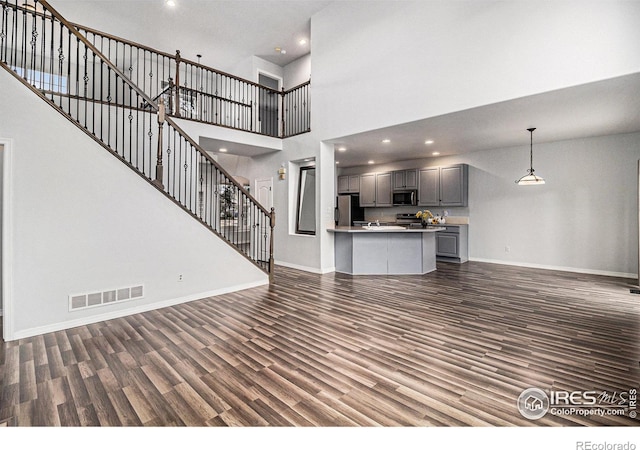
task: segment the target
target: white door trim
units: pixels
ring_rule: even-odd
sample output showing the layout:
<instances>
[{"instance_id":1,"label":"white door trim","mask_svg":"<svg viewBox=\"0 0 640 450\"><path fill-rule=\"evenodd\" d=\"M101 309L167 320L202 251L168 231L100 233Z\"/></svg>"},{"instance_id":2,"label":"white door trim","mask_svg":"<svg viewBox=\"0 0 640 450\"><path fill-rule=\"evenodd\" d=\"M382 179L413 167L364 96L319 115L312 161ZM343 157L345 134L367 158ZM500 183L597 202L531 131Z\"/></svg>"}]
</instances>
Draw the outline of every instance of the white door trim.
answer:
<instances>
[{"instance_id":1,"label":"white door trim","mask_svg":"<svg viewBox=\"0 0 640 450\"><path fill-rule=\"evenodd\" d=\"M3 338L6 342L13 339L12 276L12 248L13 218L12 213L13 209L12 180L12 154L13 140L5 138L0 138L0 143L3 147L2 155L3 161L2 198L2 263L1 274L2 280Z\"/></svg>"}]
</instances>

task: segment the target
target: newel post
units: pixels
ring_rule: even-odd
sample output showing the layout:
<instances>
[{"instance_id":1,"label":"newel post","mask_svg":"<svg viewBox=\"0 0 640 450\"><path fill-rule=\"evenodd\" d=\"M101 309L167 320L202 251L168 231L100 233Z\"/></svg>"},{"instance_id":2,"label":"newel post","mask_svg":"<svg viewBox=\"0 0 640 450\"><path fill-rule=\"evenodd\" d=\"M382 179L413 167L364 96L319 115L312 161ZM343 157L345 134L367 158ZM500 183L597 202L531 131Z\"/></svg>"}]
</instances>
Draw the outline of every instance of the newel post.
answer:
<instances>
[{"instance_id":1,"label":"newel post","mask_svg":"<svg viewBox=\"0 0 640 450\"><path fill-rule=\"evenodd\" d=\"M176 62L175 85L175 111L174 115L177 117L181 117L180 92L180 63L181 61L180 50L176 50Z\"/></svg>"},{"instance_id":2,"label":"newel post","mask_svg":"<svg viewBox=\"0 0 640 450\"><path fill-rule=\"evenodd\" d=\"M273 284L274 278L274 238L275 216L275 210L272 206L270 213L270 239L269 262L269 282Z\"/></svg>"},{"instance_id":3,"label":"newel post","mask_svg":"<svg viewBox=\"0 0 640 450\"><path fill-rule=\"evenodd\" d=\"M158 187L163 188L163 127L165 120L166 110L164 100L164 98L160 97L158 107L157 117L158 125L157 157L156 172L155 178L154 182Z\"/></svg>"}]
</instances>

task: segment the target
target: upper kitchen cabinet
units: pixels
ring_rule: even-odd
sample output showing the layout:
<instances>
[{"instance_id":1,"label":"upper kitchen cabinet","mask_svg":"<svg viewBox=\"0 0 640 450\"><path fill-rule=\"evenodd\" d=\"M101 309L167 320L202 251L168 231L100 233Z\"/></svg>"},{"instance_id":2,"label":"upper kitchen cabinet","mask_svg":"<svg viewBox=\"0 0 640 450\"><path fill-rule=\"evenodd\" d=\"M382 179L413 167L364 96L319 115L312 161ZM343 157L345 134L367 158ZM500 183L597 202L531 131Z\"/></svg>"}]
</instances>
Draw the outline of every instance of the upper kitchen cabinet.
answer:
<instances>
[{"instance_id":1,"label":"upper kitchen cabinet","mask_svg":"<svg viewBox=\"0 0 640 450\"><path fill-rule=\"evenodd\" d=\"M465 164L459 164L440 168L440 206L467 206L468 200L468 166Z\"/></svg>"},{"instance_id":2,"label":"upper kitchen cabinet","mask_svg":"<svg viewBox=\"0 0 640 450\"><path fill-rule=\"evenodd\" d=\"M360 187L360 206L365 207L376 207L376 173L371 173L367 174L360 175L359 179Z\"/></svg>"},{"instance_id":3,"label":"upper kitchen cabinet","mask_svg":"<svg viewBox=\"0 0 640 450\"><path fill-rule=\"evenodd\" d=\"M360 175L345 175L338 177L337 189L339 194L356 194L360 192Z\"/></svg>"},{"instance_id":4,"label":"upper kitchen cabinet","mask_svg":"<svg viewBox=\"0 0 640 450\"><path fill-rule=\"evenodd\" d=\"M393 171L393 190L397 191L399 190L418 189L418 169L409 169L407 170Z\"/></svg>"},{"instance_id":5,"label":"upper kitchen cabinet","mask_svg":"<svg viewBox=\"0 0 640 450\"><path fill-rule=\"evenodd\" d=\"M360 206L367 207L388 207L392 206L392 174L388 172L386 173L374 173L364 174L360 176Z\"/></svg>"},{"instance_id":6,"label":"upper kitchen cabinet","mask_svg":"<svg viewBox=\"0 0 640 450\"><path fill-rule=\"evenodd\" d=\"M390 207L393 205L392 186L392 173L380 173L376 174L376 207Z\"/></svg>"},{"instance_id":7,"label":"upper kitchen cabinet","mask_svg":"<svg viewBox=\"0 0 640 450\"><path fill-rule=\"evenodd\" d=\"M439 206L440 198L440 176L439 167L434 167L432 168L424 168L419 171L418 203L419 206Z\"/></svg>"},{"instance_id":8,"label":"upper kitchen cabinet","mask_svg":"<svg viewBox=\"0 0 640 450\"><path fill-rule=\"evenodd\" d=\"M448 166L427 168L419 170L419 179L418 206L467 206L468 200L468 165L464 164L459 164Z\"/></svg>"}]
</instances>

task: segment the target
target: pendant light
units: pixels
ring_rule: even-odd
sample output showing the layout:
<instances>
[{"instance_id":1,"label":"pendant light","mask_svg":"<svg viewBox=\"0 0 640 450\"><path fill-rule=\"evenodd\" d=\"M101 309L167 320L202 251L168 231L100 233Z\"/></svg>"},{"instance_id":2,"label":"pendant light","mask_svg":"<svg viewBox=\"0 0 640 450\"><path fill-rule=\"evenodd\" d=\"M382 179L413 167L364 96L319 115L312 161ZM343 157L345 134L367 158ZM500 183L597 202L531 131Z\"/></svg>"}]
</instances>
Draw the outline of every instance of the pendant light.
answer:
<instances>
[{"instance_id":1,"label":"pendant light","mask_svg":"<svg viewBox=\"0 0 640 450\"><path fill-rule=\"evenodd\" d=\"M521 185L540 185L545 184L544 179L536 175L535 175L532 162L533 160L532 139L533 131L537 128L528 128L527 131L529 131L531 136L530 157L530 168L528 169L528 173L516 181L516 184Z\"/></svg>"}]
</instances>

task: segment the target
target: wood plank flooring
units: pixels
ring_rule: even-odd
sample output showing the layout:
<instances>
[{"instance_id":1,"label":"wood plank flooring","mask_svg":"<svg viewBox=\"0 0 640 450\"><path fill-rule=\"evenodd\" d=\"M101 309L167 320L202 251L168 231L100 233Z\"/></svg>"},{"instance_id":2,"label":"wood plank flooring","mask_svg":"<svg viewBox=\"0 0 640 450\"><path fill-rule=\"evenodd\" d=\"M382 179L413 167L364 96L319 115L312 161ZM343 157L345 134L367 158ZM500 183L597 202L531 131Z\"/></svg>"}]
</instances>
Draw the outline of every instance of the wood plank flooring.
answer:
<instances>
[{"instance_id":1,"label":"wood plank flooring","mask_svg":"<svg viewBox=\"0 0 640 450\"><path fill-rule=\"evenodd\" d=\"M438 271L424 276L353 277L337 274L317 275L277 266L275 284L13 342L0 344L0 422L13 426L418 426L638 425L638 420L612 416L546 416L536 421L526 419L517 411L516 400L524 388L625 391L640 385L640 296L629 294L630 280L471 262L464 264L438 263Z\"/></svg>"}]
</instances>

